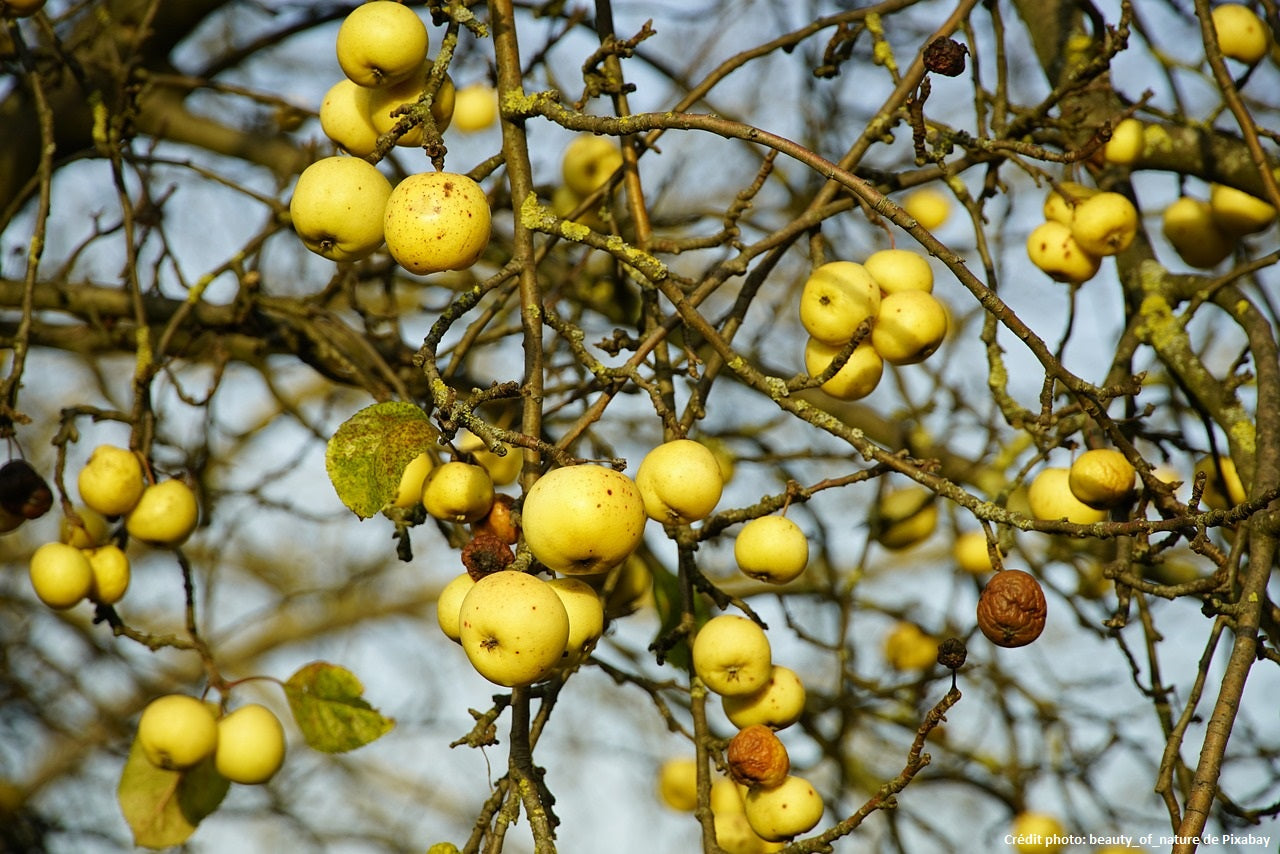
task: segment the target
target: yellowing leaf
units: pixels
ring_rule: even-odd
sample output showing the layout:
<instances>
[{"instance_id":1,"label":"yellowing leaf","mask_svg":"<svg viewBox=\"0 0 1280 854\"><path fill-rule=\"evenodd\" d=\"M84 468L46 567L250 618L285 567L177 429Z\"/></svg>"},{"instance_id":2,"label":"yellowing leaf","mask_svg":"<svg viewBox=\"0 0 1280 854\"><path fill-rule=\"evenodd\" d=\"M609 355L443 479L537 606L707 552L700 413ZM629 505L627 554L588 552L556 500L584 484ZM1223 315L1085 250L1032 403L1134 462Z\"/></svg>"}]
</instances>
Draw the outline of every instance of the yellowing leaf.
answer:
<instances>
[{"instance_id":1,"label":"yellowing leaf","mask_svg":"<svg viewBox=\"0 0 1280 854\"><path fill-rule=\"evenodd\" d=\"M135 739L123 769L117 793L122 812L133 833L135 845L142 847L160 849L182 844L192 835L201 820L216 810L229 789L229 781L217 773L211 758L190 769L180 772L161 769L151 764Z\"/></svg>"},{"instance_id":2,"label":"yellowing leaf","mask_svg":"<svg viewBox=\"0 0 1280 854\"><path fill-rule=\"evenodd\" d=\"M338 496L347 507L363 519L378 514L394 497L402 474L409 462L434 444L437 432L421 408L410 402L390 401L374 404L359 411L340 426L326 446L326 470Z\"/></svg>"},{"instance_id":3,"label":"yellowing leaf","mask_svg":"<svg viewBox=\"0 0 1280 854\"><path fill-rule=\"evenodd\" d=\"M357 677L345 668L325 662L313 662L298 670L284 685L287 698L296 721L309 745L316 750L333 753L349 751L375 740L393 728L395 721L382 715L362 698L363 686Z\"/></svg>"}]
</instances>

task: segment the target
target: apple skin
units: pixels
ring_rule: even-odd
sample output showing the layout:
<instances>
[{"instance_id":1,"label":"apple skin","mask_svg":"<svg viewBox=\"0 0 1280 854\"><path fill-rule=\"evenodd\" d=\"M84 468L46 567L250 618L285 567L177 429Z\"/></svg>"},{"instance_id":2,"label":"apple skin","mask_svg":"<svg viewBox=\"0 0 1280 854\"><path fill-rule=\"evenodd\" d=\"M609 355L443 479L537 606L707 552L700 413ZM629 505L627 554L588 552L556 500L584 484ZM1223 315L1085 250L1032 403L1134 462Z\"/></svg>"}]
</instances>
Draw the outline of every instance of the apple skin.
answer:
<instances>
[{"instance_id":1,"label":"apple skin","mask_svg":"<svg viewBox=\"0 0 1280 854\"><path fill-rule=\"evenodd\" d=\"M505 570L482 577L466 594L459 609L460 641L472 666L485 678L497 685L512 687L531 684L546 676L560 663L566 650L570 629L569 617L560 597L546 582L523 572Z\"/></svg>"},{"instance_id":2,"label":"apple skin","mask_svg":"<svg viewBox=\"0 0 1280 854\"><path fill-rule=\"evenodd\" d=\"M489 242L491 230L491 210L483 189L475 181L464 175L447 172L426 172L408 176L393 189L386 200L383 230L388 249L397 262L407 270L420 275L468 268L476 262Z\"/></svg>"},{"instance_id":3,"label":"apple skin","mask_svg":"<svg viewBox=\"0 0 1280 854\"><path fill-rule=\"evenodd\" d=\"M1247 64L1254 64L1266 56L1270 42L1267 26L1251 9L1240 4L1229 3L1215 7L1210 14L1222 55Z\"/></svg>"},{"instance_id":4,"label":"apple skin","mask_svg":"<svg viewBox=\"0 0 1280 854\"><path fill-rule=\"evenodd\" d=\"M884 656L889 665L896 670L903 671L923 670L932 667L937 661L938 641L926 633L915 624L907 621L898 621L884 637Z\"/></svg>"},{"instance_id":5,"label":"apple skin","mask_svg":"<svg viewBox=\"0 0 1280 854\"><path fill-rule=\"evenodd\" d=\"M771 584L786 584L803 574L809 559L809 544L806 536L797 524L784 516L770 515L750 520L742 527L734 541L734 556L739 569L746 576Z\"/></svg>"},{"instance_id":6,"label":"apple skin","mask_svg":"<svg viewBox=\"0 0 1280 854\"><path fill-rule=\"evenodd\" d=\"M91 568L93 579L89 597L94 602L106 605L114 604L122 599L128 588L131 578L131 564L125 552L113 544L108 544L84 552Z\"/></svg>"},{"instance_id":7,"label":"apple skin","mask_svg":"<svg viewBox=\"0 0 1280 854\"><path fill-rule=\"evenodd\" d=\"M1107 191L1097 193L1075 206L1070 228L1072 235L1079 246L1086 252L1099 257L1114 255L1128 248L1135 238L1139 222L1138 210L1129 199L1120 193Z\"/></svg>"},{"instance_id":8,"label":"apple skin","mask_svg":"<svg viewBox=\"0 0 1280 854\"><path fill-rule=\"evenodd\" d=\"M409 462L402 473L400 482L391 502L392 506L408 509L420 503L426 477L434 467L434 460L429 453L424 452Z\"/></svg>"},{"instance_id":9,"label":"apple skin","mask_svg":"<svg viewBox=\"0 0 1280 854\"><path fill-rule=\"evenodd\" d=\"M1191 266L1202 269L1210 269L1217 266L1231 254L1235 247L1235 240L1218 226L1213 217L1211 204L1205 200L1184 196L1171 203L1162 214L1162 234L1184 262Z\"/></svg>"},{"instance_id":10,"label":"apple skin","mask_svg":"<svg viewBox=\"0 0 1280 854\"><path fill-rule=\"evenodd\" d=\"M1247 501L1247 493L1232 459L1225 455L1219 455L1216 466L1211 455L1205 455L1198 459L1194 466L1193 473L1205 472L1206 484L1202 494L1203 503L1212 509L1225 510Z\"/></svg>"},{"instance_id":11,"label":"apple skin","mask_svg":"<svg viewBox=\"0 0 1280 854\"><path fill-rule=\"evenodd\" d=\"M373 124L370 111L370 97L372 90L344 78L332 86L323 97L319 111L319 119L322 131L333 143L349 154L362 158L369 156L376 150L379 135Z\"/></svg>"},{"instance_id":12,"label":"apple skin","mask_svg":"<svg viewBox=\"0 0 1280 854\"><path fill-rule=\"evenodd\" d=\"M569 633L563 656L563 663L568 666L575 666L585 660L603 633L605 618L603 604L595 588L581 579L572 577L557 577L546 582L561 600L569 619Z\"/></svg>"},{"instance_id":13,"label":"apple skin","mask_svg":"<svg viewBox=\"0 0 1280 854\"><path fill-rule=\"evenodd\" d=\"M77 483L79 494L85 505L105 516L121 516L132 510L140 498L146 485L142 463L137 454L130 450L110 445L101 445L94 449L78 476Z\"/></svg>"},{"instance_id":14,"label":"apple skin","mask_svg":"<svg viewBox=\"0 0 1280 854\"><path fill-rule=\"evenodd\" d=\"M194 697L172 693L152 700L143 711L139 721L136 737L146 757L154 766L169 770L181 770L192 767L213 754L216 748L218 736L217 721L209 705Z\"/></svg>"},{"instance_id":15,"label":"apple skin","mask_svg":"<svg viewBox=\"0 0 1280 854\"><path fill-rule=\"evenodd\" d=\"M103 515L82 505L74 508L78 523L67 516L62 519L60 525L60 540L64 543L83 549L93 548L106 544L110 536L110 525Z\"/></svg>"},{"instance_id":16,"label":"apple skin","mask_svg":"<svg viewBox=\"0 0 1280 854\"><path fill-rule=\"evenodd\" d=\"M686 439L676 439L662 444L650 450L640 462L635 479L649 517L663 524L685 525L704 518L711 513L720 498L723 488L720 466L711 450L697 441Z\"/></svg>"},{"instance_id":17,"label":"apple skin","mask_svg":"<svg viewBox=\"0 0 1280 854\"><path fill-rule=\"evenodd\" d=\"M335 156L320 159L306 168L298 178L290 204L290 216L295 232L309 250L330 260L344 262L360 260L376 251L384 242L384 215L391 188L390 182L372 165L358 157Z\"/></svg>"},{"instance_id":18,"label":"apple skin","mask_svg":"<svg viewBox=\"0 0 1280 854\"><path fill-rule=\"evenodd\" d=\"M883 359L869 341L865 341L856 347L846 362L835 375L819 386L823 392L839 400L851 401L861 399L874 391L883 375ZM832 346L811 337L806 343L804 358L806 372L811 376L817 376L832 364L844 345Z\"/></svg>"},{"instance_id":19,"label":"apple skin","mask_svg":"<svg viewBox=\"0 0 1280 854\"><path fill-rule=\"evenodd\" d=\"M1010 828L1013 847L1020 854L1056 854L1066 848L1066 841L1050 841L1056 837L1064 838L1067 830L1056 817L1049 814L1040 812L1025 811L1016 815Z\"/></svg>"},{"instance_id":20,"label":"apple skin","mask_svg":"<svg viewBox=\"0 0 1280 854\"><path fill-rule=\"evenodd\" d=\"M813 270L802 289L799 306L800 320L810 337L825 344L838 347L851 340L861 323L876 316L880 306L881 287L862 264L848 261L836 261L824 264Z\"/></svg>"},{"instance_id":21,"label":"apple skin","mask_svg":"<svg viewBox=\"0 0 1280 854\"><path fill-rule=\"evenodd\" d=\"M1135 469L1118 449L1100 448L1085 451L1075 459L1069 469L1068 485L1073 495L1082 502L1096 509L1106 509L1120 504L1134 491L1136 475Z\"/></svg>"},{"instance_id":22,"label":"apple skin","mask_svg":"<svg viewBox=\"0 0 1280 854\"><path fill-rule=\"evenodd\" d=\"M461 87L456 93L454 113L454 127L461 132L470 133L482 131L493 125L498 120L499 110L496 90L488 84L478 82Z\"/></svg>"},{"instance_id":23,"label":"apple skin","mask_svg":"<svg viewBox=\"0 0 1280 854\"><path fill-rule=\"evenodd\" d=\"M1224 234L1231 236L1240 236L1257 233L1266 230L1276 220L1276 208L1260 198L1232 187L1216 183L1211 185L1209 202L1211 217Z\"/></svg>"},{"instance_id":24,"label":"apple skin","mask_svg":"<svg viewBox=\"0 0 1280 854\"><path fill-rule=\"evenodd\" d=\"M817 825L823 815L824 807L822 799L810 783L802 777L789 775L780 785L767 788L756 786L749 789L744 802L746 816L753 830L764 840L774 842L786 840L808 831Z\"/></svg>"},{"instance_id":25,"label":"apple skin","mask_svg":"<svg viewBox=\"0 0 1280 854\"><path fill-rule=\"evenodd\" d=\"M874 519L875 539L884 547L891 550L903 550L921 543L931 535L936 528L938 516L937 504L931 491L919 486L908 486L886 490L880 498Z\"/></svg>"},{"instance_id":26,"label":"apple skin","mask_svg":"<svg viewBox=\"0 0 1280 854\"><path fill-rule=\"evenodd\" d=\"M425 477L422 489L422 503L428 514L443 521L459 523L469 523L477 521L487 515L494 502L493 483L486 469L482 466L456 461L450 461L430 470Z\"/></svg>"},{"instance_id":27,"label":"apple skin","mask_svg":"<svg viewBox=\"0 0 1280 854\"><path fill-rule=\"evenodd\" d=\"M641 542L647 517L642 496L636 484L624 474L598 465L583 464L553 469L540 477L526 494L521 514L523 536L535 559L553 571L569 575L589 575L601 573L624 561Z\"/></svg>"},{"instance_id":28,"label":"apple skin","mask_svg":"<svg viewBox=\"0 0 1280 854\"><path fill-rule=\"evenodd\" d=\"M914 290L932 292L934 283L933 271L927 259L914 251L902 249L879 250L867 257L863 262L864 267L881 288L882 296L904 290Z\"/></svg>"},{"instance_id":29,"label":"apple skin","mask_svg":"<svg viewBox=\"0 0 1280 854\"><path fill-rule=\"evenodd\" d=\"M1027 252L1032 263L1056 281L1079 284L1091 279L1100 269L1101 261L1099 257L1085 251L1076 241L1069 226L1055 220L1049 220L1035 228L1029 235L1027 241Z\"/></svg>"},{"instance_id":30,"label":"apple skin","mask_svg":"<svg viewBox=\"0 0 1280 854\"><path fill-rule=\"evenodd\" d=\"M657 789L660 799L671 809L683 812L691 812L697 807L697 793L696 782L697 768L696 761L689 757L673 757L663 762L658 771Z\"/></svg>"},{"instance_id":31,"label":"apple skin","mask_svg":"<svg viewBox=\"0 0 1280 854\"><path fill-rule=\"evenodd\" d=\"M932 231L942 226L949 219L952 203L952 197L938 189L930 187L925 187L908 193L901 202L902 208L926 230Z\"/></svg>"},{"instance_id":32,"label":"apple skin","mask_svg":"<svg viewBox=\"0 0 1280 854\"><path fill-rule=\"evenodd\" d=\"M971 530L958 535L953 544L952 555L958 567L964 572L975 575L981 575L994 571L987 539L985 533L980 530Z\"/></svg>"},{"instance_id":33,"label":"apple skin","mask_svg":"<svg viewBox=\"0 0 1280 854\"><path fill-rule=\"evenodd\" d=\"M443 633L453 641L460 642L460 616L461 606L466 595L476 583L468 572L463 572L452 579L441 591L437 598L437 622Z\"/></svg>"},{"instance_id":34,"label":"apple skin","mask_svg":"<svg viewBox=\"0 0 1280 854\"><path fill-rule=\"evenodd\" d=\"M29 577L36 596L48 607L59 610L71 608L91 593L93 582L93 572L89 561L80 549L63 543L46 543L35 550L29 562Z\"/></svg>"},{"instance_id":35,"label":"apple skin","mask_svg":"<svg viewBox=\"0 0 1280 854\"><path fill-rule=\"evenodd\" d=\"M882 299L870 340L873 347L885 362L896 365L916 364L925 360L941 346L948 329L948 315L942 303L925 290L904 290L888 294Z\"/></svg>"},{"instance_id":36,"label":"apple skin","mask_svg":"<svg viewBox=\"0 0 1280 854\"><path fill-rule=\"evenodd\" d=\"M752 694L766 684L772 671L771 647L763 629L751 619L734 614L727 614L712 618L697 632L692 647L692 661L697 676L706 684L707 688L723 697Z\"/></svg>"},{"instance_id":37,"label":"apple skin","mask_svg":"<svg viewBox=\"0 0 1280 854\"><path fill-rule=\"evenodd\" d=\"M604 185L623 164L623 158L618 143L609 137L583 133L574 138L565 149L562 160L562 175L564 184L580 197L586 197Z\"/></svg>"},{"instance_id":38,"label":"apple skin","mask_svg":"<svg viewBox=\"0 0 1280 854\"><path fill-rule=\"evenodd\" d=\"M1110 163L1118 165L1131 165L1140 158L1145 148L1145 127L1142 121L1135 118L1129 117L1121 120L1113 129L1111 137L1104 147L1104 158Z\"/></svg>"},{"instance_id":39,"label":"apple skin","mask_svg":"<svg viewBox=\"0 0 1280 854\"><path fill-rule=\"evenodd\" d=\"M193 491L182 480L172 479L147 486L134 509L126 516L125 527L130 536L148 544L163 547L178 547L189 537L196 527L198 519L198 505Z\"/></svg>"},{"instance_id":40,"label":"apple skin","mask_svg":"<svg viewBox=\"0 0 1280 854\"><path fill-rule=\"evenodd\" d=\"M425 91L425 81L432 65L428 63L421 71L395 84L371 90L368 101L369 116L373 127L379 136L391 131L404 116L392 114L401 107L418 103ZM442 133L449 127L454 111L456 91L452 78L446 73L433 97L430 113L437 130ZM417 147L423 144L422 125L415 125L396 139L395 144L402 147Z\"/></svg>"},{"instance_id":41,"label":"apple skin","mask_svg":"<svg viewBox=\"0 0 1280 854\"><path fill-rule=\"evenodd\" d=\"M343 20L335 40L337 59L345 75L356 84L372 88L392 84L407 77L420 68L427 55L429 39L425 24L411 8L389 0L374 0L357 6Z\"/></svg>"},{"instance_id":42,"label":"apple skin","mask_svg":"<svg viewBox=\"0 0 1280 854\"><path fill-rule=\"evenodd\" d=\"M218 773L232 782L249 785L256 785L268 782L283 764L286 752L285 734L281 722L268 708L258 704L248 704L231 712L217 721L217 745L215 749L215 766Z\"/></svg>"},{"instance_id":43,"label":"apple skin","mask_svg":"<svg viewBox=\"0 0 1280 854\"><path fill-rule=\"evenodd\" d=\"M1093 508L1083 503L1072 494L1069 485L1069 469L1061 467L1047 467L1037 474L1028 488L1027 497L1032 515L1038 520L1047 521L1064 519L1075 524L1091 524L1105 521L1108 515L1106 511Z\"/></svg>"},{"instance_id":44,"label":"apple skin","mask_svg":"<svg viewBox=\"0 0 1280 854\"><path fill-rule=\"evenodd\" d=\"M740 729L756 724L768 726L777 732L795 723L803 713L806 700L806 692L803 682L795 671L776 663L771 669L769 678L763 686L751 694L731 696L722 696L722 708L731 723Z\"/></svg>"},{"instance_id":45,"label":"apple skin","mask_svg":"<svg viewBox=\"0 0 1280 854\"><path fill-rule=\"evenodd\" d=\"M1100 191L1096 189L1076 182L1064 181L1059 183L1047 193L1043 205L1043 214L1046 221L1059 223L1070 227L1076 207Z\"/></svg>"}]
</instances>

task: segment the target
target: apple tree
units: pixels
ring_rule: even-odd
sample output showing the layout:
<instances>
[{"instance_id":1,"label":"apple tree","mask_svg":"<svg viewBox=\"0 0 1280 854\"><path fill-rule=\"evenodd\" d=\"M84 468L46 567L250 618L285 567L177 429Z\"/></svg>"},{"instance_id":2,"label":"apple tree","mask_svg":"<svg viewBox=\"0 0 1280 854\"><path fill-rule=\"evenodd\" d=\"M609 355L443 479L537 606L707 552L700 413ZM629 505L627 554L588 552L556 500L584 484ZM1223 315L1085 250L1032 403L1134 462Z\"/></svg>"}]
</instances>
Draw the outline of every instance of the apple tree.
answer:
<instances>
[{"instance_id":1,"label":"apple tree","mask_svg":"<svg viewBox=\"0 0 1280 854\"><path fill-rule=\"evenodd\" d=\"M0 849L22 851L147 848L486 851L1084 851L1122 843L1174 850L1260 850L1280 835L1280 613L1273 584L1280 525L1280 355L1277 351L1277 5L1046 0L830 2L247 2L243 0L0 0L0 556Z\"/></svg>"}]
</instances>

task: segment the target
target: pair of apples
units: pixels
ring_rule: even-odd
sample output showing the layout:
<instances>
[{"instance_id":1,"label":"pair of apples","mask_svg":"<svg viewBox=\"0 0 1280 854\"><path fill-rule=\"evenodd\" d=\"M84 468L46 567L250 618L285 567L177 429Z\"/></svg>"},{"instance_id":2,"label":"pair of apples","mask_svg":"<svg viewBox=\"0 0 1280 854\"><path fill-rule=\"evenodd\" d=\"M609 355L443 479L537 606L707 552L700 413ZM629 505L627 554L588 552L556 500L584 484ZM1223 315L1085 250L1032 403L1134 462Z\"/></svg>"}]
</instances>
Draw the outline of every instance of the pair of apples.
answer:
<instances>
[{"instance_id":1,"label":"pair of apples","mask_svg":"<svg viewBox=\"0 0 1280 854\"><path fill-rule=\"evenodd\" d=\"M1039 268L1056 281L1079 285L1094 277L1100 268L1102 258L1126 250L1135 239L1140 222L1137 209L1129 199L1120 193L1099 190L1073 182L1062 182L1049 191L1043 206L1045 221L1031 232L1025 244L1029 258Z\"/></svg>"},{"instance_id":2,"label":"pair of apples","mask_svg":"<svg viewBox=\"0 0 1280 854\"><path fill-rule=\"evenodd\" d=\"M215 705L187 695L171 694L156 698L147 705L139 719L136 740L147 760L157 768L173 771L185 771L211 758L218 773L231 782L253 785L262 784L270 780L283 764L286 748L284 729L278 718L267 707L257 704L247 704L219 718Z\"/></svg>"},{"instance_id":3,"label":"pair of apples","mask_svg":"<svg viewBox=\"0 0 1280 854\"><path fill-rule=\"evenodd\" d=\"M820 385L823 392L842 400L857 400L871 393L880 382L884 363L907 365L922 362L939 349L948 329L947 309L932 295L933 273L927 260L915 252L898 248L875 252L862 262L832 261L815 268L801 290L799 312L801 322L809 336L804 353L805 370L813 377L828 372L839 357L846 355L845 363ZM862 325L870 324L870 335L853 346L854 339Z\"/></svg>"}]
</instances>

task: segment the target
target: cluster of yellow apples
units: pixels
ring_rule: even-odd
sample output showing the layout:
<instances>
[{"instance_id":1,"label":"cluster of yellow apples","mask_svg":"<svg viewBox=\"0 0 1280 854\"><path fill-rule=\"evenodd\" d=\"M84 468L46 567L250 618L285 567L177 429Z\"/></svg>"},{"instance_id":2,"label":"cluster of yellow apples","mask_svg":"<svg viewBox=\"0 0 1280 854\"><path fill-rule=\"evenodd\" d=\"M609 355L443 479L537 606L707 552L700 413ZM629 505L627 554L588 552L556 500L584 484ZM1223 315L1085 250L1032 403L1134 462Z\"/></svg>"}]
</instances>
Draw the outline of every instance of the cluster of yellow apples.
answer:
<instances>
[{"instance_id":1,"label":"cluster of yellow apples","mask_svg":"<svg viewBox=\"0 0 1280 854\"><path fill-rule=\"evenodd\" d=\"M1187 195L1181 196L1167 207L1162 216L1162 233L1182 260L1191 266L1203 269L1212 269L1232 254L1243 237L1267 230L1276 219L1276 208L1269 203L1250 194L1229 186L1215 183L1210 186L1208 200Z\"/></svg>"},{"instance_id":2,"label":"cluster of yellow apples","mask_svg":"<svg viewBox=\"0 0 1280 854\"><path fill-rule=\"evenodd\" d=\"M411 174L395 186L366 158L376 151L379 138L399 128L402 110L429 96L432 121L441 133L454 117L457 92L447 73L434 93L426 91L431 67L426 26L412 8L389 0L372 0L353 9L340 26L336 40L338 61L346 77L328 90L320 109L321 126L328 137L352 156L325 157L307 167L298 178L289 207L293 228L308 249L335 262L352 262L369 256L385 243L392 257L408 271L419 275L471 267L488 245L491 229L491 211L484 190L467 175L443 171ZM467 92L468 128L489 121L483 93ZM395 140L397 145L416 146L424 143L420 125L406 128Z\"/></svg>"},{"instance_id":3,"label":"cluster of yellow apples","mask_svg":"<svg viewBox=\"0 0 1280 854\"><path fill-rule=\"evenodd\" d=\"M924 361L940 347L948 329L948 314L942 303L933 295L933 272L927 260L911 250L891 249L874 252L862 262L832 261L815 268L802 289L799 310L801 322L809 336L804 353L806 372L813 377L824 373L852 342L864 323L870 325L870 335L857 343L843 365L819 387L829 395L842 400L855 400L867 396L876 388L882 376L884 363L907 365Z\"/></svg>"},{"instance_id":4,"label":"cluster of yellow apples","mask_svg":"<svg viewBox=\"0 0 1280 854\"><path fill-rule=\"evenodd\" d=\"M1108 519L1108 511L1129 499L1135 489L1136 471L1122 452L1110 448L1098 448L1084 451L1067 467L1048 467L1039 471L1027 489L1027 501L1032 515L1039 520L1064 520L1078 524L1093 524Z\"/></svg>"},{"instance_id":5,"label":"cluster of yellow apples","mask_svg":"<svg viewBox=\"0 0 1280 854\"><path fill-rule=\"evenodd\" d=\"M149 484L142 456L131 450L111 445L98 445L78 474L77 484L82 504L75 508L75 518L63 518L60 541L42 544L30 558L29 574L34 592L49 607L61 610L71 608L86 598L98 604L111 605L123 598L131 579L131 565L126 552L113 541L112 520L123 517L123 528L128 537L161 548L177 548L194 532L198 518L198 504L192 489L178 478Z\"/></svg>"},{"instance_id":6,"label":"cluster of yellow apples","mask_svg":"<svg viewBox=\"0 0 1280 854\"><path fill-rule=\"evenodd\" d=\"M710 691L721 697L722 707L730 722L739 728L739 734L757 727L774 733L796 722L804 710L805 688L795 671L773 663L771 646L762 626L749 618L734 614L722 614L708 620L698 631L692 643L692 663L695 674ZM747 823L756 836L770 842L788 839L812 829L821 818L824 805L807 779L791 774L784 747L775 738L765 772L756 771L738 780L748 786L744 801Z\"/></svg>"},{"instance_id":7,"label":"cluster of yellow apples","mask_svg":"<svg viewBox=\"0 0 1280 854\"><path fill-rule=\"evenodd\" d=\"M717 775L711 784L709 798L717 843L727 854L768 854L785 848L785 843L765 840L753 830L746 816L745 803L747 788L727 776ZM657 772L657 793L662 802L672 809L682 812L693 812L697 807L697 762L690 756L671 757L662 763Z\"/></svg>"},{"instance_id":8,"label":"cluster of yellow apples","mask_svg":"<svg viewBox=\"0 0 1280 854\"><path fill-rule=\"evenodd\" d=\"M217 705L185 694L168 694L152 700L141 713L136 734L136 741L147 761L159 769L182 772L211 760L218 774L231 782L250 785L263 784L270 780L283 764L286 750L285 732L280 721L271 710L259 704L247 704L221 716Z\"/></svg>"},{"instance_id":9,"label":"cluster of yellow apples","mask_svg":"<svg viewBox=\"0 0 1280 854\"><path fill-rule=\"evenodd\" d=\"M1056 281L1079 284L1094 277L1100 268L1102 258L1122 251L1131 245L1136 235L1140 222L1136 206L1125 196L1117 192L1103 191L1073 182L1061 182L1047 194L1043 207L1045 222L1035 228L1028 237L1026 245L1028 255L1034 264Z\"/></svg>"}]
</instances>

